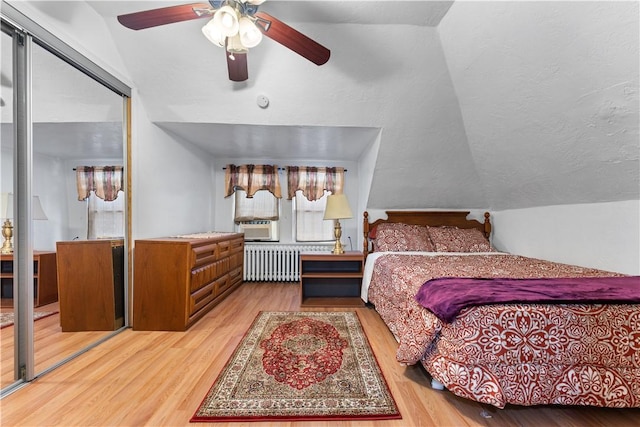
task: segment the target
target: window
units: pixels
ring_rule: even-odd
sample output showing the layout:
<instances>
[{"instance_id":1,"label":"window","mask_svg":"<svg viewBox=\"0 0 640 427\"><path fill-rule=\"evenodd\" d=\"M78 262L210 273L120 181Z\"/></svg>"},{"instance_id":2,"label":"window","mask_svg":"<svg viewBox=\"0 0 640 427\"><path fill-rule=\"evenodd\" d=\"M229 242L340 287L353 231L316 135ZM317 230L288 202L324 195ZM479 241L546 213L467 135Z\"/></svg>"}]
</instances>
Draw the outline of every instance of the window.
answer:
<instances>
[{"instance_id":1,"label":"window","mask_svg":"<svg viewBox=\"0 0 640 427\"><path fill-rule=\"evenodd\" d=\"M235 189L235 207L234 220L236 223L257 220L278 220L279 216L279 199L273 195L269 190L260 190L256 192L252 198L247 198L247 194L245 190Z\"/></svg>"},{"instance_id":2,"label":"window","mask_svg":"<svg viewBox=\"0 0 640 427\"><path fill-rule=\"evenodd\" d=\"M295 238L296 241L331 241L335 240L334 233L334 220L323 220L327 197L331 192L325 190L322 197L314 201L309 201L299 189L294 195L293 211Z\"/></svg>"},{"instance_id":3,"label":"window","mask_svg":"<svg viewBox=\"0 0 640 427\"><path fill-rule=\"evenodd\" d=\"M100 198L92 191L89 196L88 201L88 239L115 238L122 238L124 235L124 192L118 190L118 195L116 199L112 201L106 201Z\"/></svg>"}]
</instances>

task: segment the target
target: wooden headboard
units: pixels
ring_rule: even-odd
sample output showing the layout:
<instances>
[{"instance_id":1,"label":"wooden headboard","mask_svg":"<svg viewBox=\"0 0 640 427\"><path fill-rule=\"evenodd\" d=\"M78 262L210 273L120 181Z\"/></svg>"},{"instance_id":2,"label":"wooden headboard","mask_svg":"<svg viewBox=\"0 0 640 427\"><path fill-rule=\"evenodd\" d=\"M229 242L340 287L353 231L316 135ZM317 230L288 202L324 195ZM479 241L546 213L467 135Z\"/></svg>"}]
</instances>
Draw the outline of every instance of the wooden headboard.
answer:
<instances>
[{"instance_id":1,"label":"wooden headboard","mask_svg":"<svg viewBox=\"0 0 640 427\"><path fill-rule=\"evenodd\" d=\"M417 225L440 226L453 226L466 229L475 228L481 231L488 239L491 233L490 212L484 212L484 223L471 219L466 219L471 211L386 211L387 219L379 219L369 224L368 212L365 211L363 217L363 225L364 241L363 250L365 258L371 249L370 241L372 232L374 231L376 226L382 223L401 223Z\"/></svg>"}]
</instances>

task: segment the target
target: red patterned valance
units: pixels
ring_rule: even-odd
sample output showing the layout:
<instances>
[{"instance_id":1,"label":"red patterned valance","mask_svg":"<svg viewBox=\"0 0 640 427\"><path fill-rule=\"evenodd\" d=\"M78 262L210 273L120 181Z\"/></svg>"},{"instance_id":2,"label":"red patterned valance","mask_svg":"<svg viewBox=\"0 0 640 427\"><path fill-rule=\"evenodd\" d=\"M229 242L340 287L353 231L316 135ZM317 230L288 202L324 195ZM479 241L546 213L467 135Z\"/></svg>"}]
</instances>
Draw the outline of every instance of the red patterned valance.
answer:
<instances>
[{"instance_id":1,"label":"red patterned valance","mask_svg":"<svg viewBox=\"0 0 640 427\"><path fill-rule=\"evenodd\" d=\"M106 201L112 201L116 199L118 195L118 191L122 190L123 186L123 166L78 166L76 169L76 179L78 196L78 200L82 201L87 199L93 190L97 197Z\"/></svg>"},{"instance_id":2,"label":"red patterned valance","mask_svg":"<svg viewBox=\"0 0 640 427\"><path fill-rule=\"evenodd\" d=\"M269 190L276 198L282 198L278 173L278 169L276 165L259 165L247 164L238 166L230 164L226 166L225 177L225 197L232 195L238 187L246 192L249 199L259 190Z\"/></svg>"},{"instance_id":3,"label":"red patterned valance","mask_svg":"<svg viewBox=\"0 0 640 427\"><path fill-rule=\"evenodd\" d=\"M327 167L287 166L288 192L288 200L294 197L297 190L301 191L310 202L321 198L325 191L329 191L333 194L342 194L344 182L344 168L340 167Z\"/></svg>"}]
</instances>

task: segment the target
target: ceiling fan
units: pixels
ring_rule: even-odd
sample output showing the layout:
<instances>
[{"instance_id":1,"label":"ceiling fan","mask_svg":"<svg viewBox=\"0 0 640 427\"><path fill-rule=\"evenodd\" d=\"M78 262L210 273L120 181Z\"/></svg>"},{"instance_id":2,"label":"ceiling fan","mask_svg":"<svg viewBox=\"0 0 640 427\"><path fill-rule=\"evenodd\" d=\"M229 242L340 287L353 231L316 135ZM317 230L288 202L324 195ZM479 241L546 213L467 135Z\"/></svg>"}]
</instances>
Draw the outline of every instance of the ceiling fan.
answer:
<instances>
[{"instance_id":1,"label":"ceiling fan","mask_svg":"<svg viewBox=\"0 0 640 427\"><path fill-rule=\"evenodd\" d=\"M117 17L118 21L127 28L137 30L184 21L203 18L212 18L201 30L206 38L214 44L225 49L226 53L229 79L233 81L244 81L248 79L247 60L247 50L260 43L263 34L319 66L326 63L330 56L330 50L269 14L258 11L258 7L266 0L211 0L207 3L195 3L165 7L121 15Z\"/></svg>"}]
</instances>

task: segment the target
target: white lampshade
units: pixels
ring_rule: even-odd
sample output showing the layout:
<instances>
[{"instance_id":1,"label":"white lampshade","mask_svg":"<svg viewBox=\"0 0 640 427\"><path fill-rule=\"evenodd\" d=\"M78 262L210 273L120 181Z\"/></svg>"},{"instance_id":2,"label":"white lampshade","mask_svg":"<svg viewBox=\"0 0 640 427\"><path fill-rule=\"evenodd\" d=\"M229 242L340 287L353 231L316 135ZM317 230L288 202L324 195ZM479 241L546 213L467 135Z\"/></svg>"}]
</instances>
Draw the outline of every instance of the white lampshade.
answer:
<instances>
[{"instance_id":1,"label":"white lampshade","mask_svg":"<svg viewBox=\"0 0 640 427\"><path fill-rule=\"evenodd\" d=\"M225 39L220 30L212 18L206 25L202 27L202 31L205 36L210 42L219 47L224 47Z\"/></svg>"},{"instance_id":2,"label":"white lampshade","mask_svg":"<svg viewBox=\"0 0 640 427\"><path fill-rule=\"evenodd\" d=\"M225 5L216 11L213 18L213 23L218 27L221 34L225 37L231 37L237 34L239 27L239 23L238 14L236 10L229 5Z\"/></svg>"},{"instance_id":3,"label":"white lampshade","mask_svg":"<svg viewBox=\"0 0 640 427\"><path fill-rule=\"evenodd\" d=\"M0 204L0 220L11 219L13 218L13 193L1 193Z\"/></svg>"},{"instance_id":4,"label":"white lampshade","mask_svg":"<svg viewBox=\"0 0 640 427\"><path fill-rule=\"evenodd\" d=\"M2 193L0 200L0 219L13 219L13 193ZM39 196L33 196L32 205L32 219L37 220L46 220L48 219L43 209L40 201Z\"/></svg>"},{"instance_id":5,"label":"white lampshade","mask_svg":"<svg viewBox=\"0 0 640 427\"><path fill-rule=\"evenodd\" d=\"M261 42L263 34L250 19L246 17L242 17L239 22L239 32L240 38L242 45L248 48L252 48L256 46Z\"/></svg>"},{"instance_id":6,"label":"white lampshade","mask_svg":"<svg viewBox=\"0 0 640 427\"><path fill-rule=\"evenodd\" d=\"M345 194L336 194L334 195L328 195L327 202L324 217L325 220L332 219L345 219L354 217Z\"/></svg>"},{"instance_id":7,"label":"white lampshade","mask_svg":"<svg viewBox=\"0 0 640 427\"><path fill-rule=\"evenodd\" d=\"M38 196L33 196L32 211L32 219L37 220L46 220L48 219L43 209Z\"/></svg>"}]
</instances>

